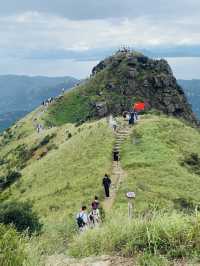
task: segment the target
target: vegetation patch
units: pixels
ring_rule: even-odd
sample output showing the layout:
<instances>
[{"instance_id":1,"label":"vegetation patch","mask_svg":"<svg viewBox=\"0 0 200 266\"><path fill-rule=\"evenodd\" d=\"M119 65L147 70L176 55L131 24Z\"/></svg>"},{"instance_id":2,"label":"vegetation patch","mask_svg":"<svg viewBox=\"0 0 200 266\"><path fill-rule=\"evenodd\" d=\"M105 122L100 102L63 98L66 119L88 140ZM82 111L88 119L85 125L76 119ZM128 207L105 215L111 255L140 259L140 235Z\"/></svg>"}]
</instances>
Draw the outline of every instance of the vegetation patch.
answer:
<instances>
[{"instance_id":1,"label":"vegetation patch","mask_svg":"<svg viewBox=\"0 0 200 266\"><path fill-rule=\"evenodd\" d=\"M89 230L83 234L75 237L70 247L70 254L77 257L82 257L105 254L119 254L125 256L134 256L139 253L144 252L147 254L157 256L164 255L169 259L196 256L200 255L200 246L199 242L200 232L199 228L200 226L200 218L199 214L196 216L190 216L174 213L169 214L156 212L150 217L135 217L131 221L123 217L121 217L116 214L104 224L101 228L97 228L93 230Z\"/></svg>"},{"instance_id":2,"label":"vegetation patch","mask_svg":"<svg viewBox=\"0 0 200 266\"><path fill-rule=\"evenodd\" d=\"M29 265L28 262L28 256L25 250L25 245L26 243L22 236L19 235L14 228L6 226L2 224L0 224L0 265L5 266L18 266Z\"/></svg>"},{"instance_id":3,"label":"vegetation patch","mask_svg":"<svg viewBox=\"0 0 200 266\"><path fill-rule=\"evenodd\" d=\"M135 207L135 213L147 212L154 206L159 209L174 209L175 206L178 210L187 211L188 208L191 211L195 209L195 205L198 205L200 201L200 192L199 194L200 180L199 175L193 171L189 171L190 167L198 168L199 159L200 149L200 136L198 130L188 126L176 119L163 116L158 116L147 115L141 116L141 120L134 126L132 135L122 146L121 158L123 169L127 172L127 177L123 182L119 189L115 204L115 208L125 212L127 208L127 200L124 195L130 190L136 192ZM188 153L187 162L187 166L180 164L180 160L185 157ZM140 140L135 142L135 137ZM195 152L195 156L189 156Z\"/></svg>"},{"instance_id":4,"label":"vegetation patch","mask_svg":"<svg viewBox=\"0 0 200 266\"><path fill-rule=\"evenodd\" d=\"M195 210L200 210L200 204L195 202L193 201L195 200L182 198L176 198L178 199L174 199L174 208L178 210L183 211L187 213L194 213Z\"/></svg>"},{"instance_id":5,"label":"vegetation patch","mask_svg":"<svg viewBox=\"0 0 200 266\"><path fill-rule=\"evenodd\" d=\"M39 221L39 219L36 213L32 210L32 206L28 203L14 202L8 202L6 203L2 203L0 207L0 223L2 223L8 225L14 225L17 231L21 232L26 231L31 235L32 234L37 232L38 233L41 231L42 225Z\"/></svg>"},{"instance_id":6,"label":"vegetation patch","mask_svg":"<svg viewBox=\"0 0 200 266\"><path fill-rule=\"evenodd\" d=\"M184 159L182 163L183 166L187 167L189 171L194 172L196 174L200 175L200 158L198 153L190 153L192 154L187 154Z\"/></svg>"},{"instance_id":7,"label":"vegetation patch","mask_svg":"<svg viewBox=\"0 0 200 266\"><path fill-rule=\"evenodd\" d=\"M21 177L21 173L13 171L14 172L9 172L7 176L3 177L0 177L0 190L4 190L5 189L14 183Z\"/></svg>"}]
</instances>

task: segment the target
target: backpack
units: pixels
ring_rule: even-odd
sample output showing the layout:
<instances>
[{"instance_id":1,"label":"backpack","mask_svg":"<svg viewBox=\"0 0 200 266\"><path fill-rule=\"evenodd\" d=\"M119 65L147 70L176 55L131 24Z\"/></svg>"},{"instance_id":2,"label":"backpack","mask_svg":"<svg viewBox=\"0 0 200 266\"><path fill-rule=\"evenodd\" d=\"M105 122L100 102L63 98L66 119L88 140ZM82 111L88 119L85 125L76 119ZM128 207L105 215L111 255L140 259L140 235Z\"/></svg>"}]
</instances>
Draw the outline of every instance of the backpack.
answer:
<instances>
[{"instance_id":1,"label":"backpack","mask_svg":"<svg viewBox=\"0 0 200 266\"><path fill-rule=\"evenodd\" d=\"M77 223L79 228L86 226L85 225L85 223L82 216L79 214L79 216L77 218Z\"/></svg>"}]
</instances>

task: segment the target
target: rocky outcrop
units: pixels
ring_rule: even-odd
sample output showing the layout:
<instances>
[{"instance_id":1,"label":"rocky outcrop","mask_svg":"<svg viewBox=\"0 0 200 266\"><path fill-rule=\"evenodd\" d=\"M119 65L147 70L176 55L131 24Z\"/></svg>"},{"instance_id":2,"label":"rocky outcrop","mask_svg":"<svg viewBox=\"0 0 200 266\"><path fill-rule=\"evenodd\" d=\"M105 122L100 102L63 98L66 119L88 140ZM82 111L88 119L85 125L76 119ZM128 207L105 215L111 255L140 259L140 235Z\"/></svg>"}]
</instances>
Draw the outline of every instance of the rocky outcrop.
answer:
<instances>
[{"instance_id":1,"label":"rocky outcrop","mask_svg":"<svg viewBox=\"0 0 200 266\"><path fill-rule=\"evenodd\" d=\"M110 113L118 115L124 111L130 109L132 105L135 101L140 100L147 102L149 107L161 111L165 114L183 118L191 123L196 124L198 123L194 114L181 87L178 85L170 67L166 60L156 60L150 59L142 54L126 50L117 52L116 54L100 62L92 71L92 78L93 82L96 81L97 87L99 84L98 92L96 96L96 101L97 105L96 114L98 114L102 107L99 107L98 102L103 103L103 110L100 112L100 116Z\"/></svg>"}]
</instances>

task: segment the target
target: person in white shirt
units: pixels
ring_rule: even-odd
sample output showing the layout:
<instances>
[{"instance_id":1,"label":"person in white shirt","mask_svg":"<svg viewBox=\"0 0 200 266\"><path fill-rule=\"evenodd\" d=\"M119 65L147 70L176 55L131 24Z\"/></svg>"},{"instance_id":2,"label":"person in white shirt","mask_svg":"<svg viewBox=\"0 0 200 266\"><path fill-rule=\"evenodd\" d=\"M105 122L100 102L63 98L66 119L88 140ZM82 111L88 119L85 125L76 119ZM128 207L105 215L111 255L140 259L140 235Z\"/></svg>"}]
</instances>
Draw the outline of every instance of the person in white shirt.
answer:
<instances>
[{"instance_id":1,"label":"person in white shirt","mask_svg":"<svg viewBox=\"0 0 200 266\"><path fill-rule=\"evenodd\" d=\"M86 206L82 206L81 211L78 213L76 218L78 226L80 231L84 231L88 228L89 222L88 215L86 210L87 210Z\"/></svg>"}]
</instances>

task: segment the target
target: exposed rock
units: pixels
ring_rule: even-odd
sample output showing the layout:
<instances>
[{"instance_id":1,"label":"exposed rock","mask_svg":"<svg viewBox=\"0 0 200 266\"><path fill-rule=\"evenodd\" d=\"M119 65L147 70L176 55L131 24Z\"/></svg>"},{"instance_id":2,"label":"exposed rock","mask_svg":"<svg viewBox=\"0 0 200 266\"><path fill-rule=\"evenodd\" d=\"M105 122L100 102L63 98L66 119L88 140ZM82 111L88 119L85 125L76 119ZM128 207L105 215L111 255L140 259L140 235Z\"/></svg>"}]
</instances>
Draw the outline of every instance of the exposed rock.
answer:
<instances>
[{"instance_id":1,"label":"exposed rock","mask_svg":"<svg viewBox=\"0 0 200 266\"><path fill-rule=\"evenodd\" d=\"M96 111L99 117L103 117L106 116L106 115L108 111L107 107L107 103L105 102L97 102L95 103Z\"/></svg>"},{"instance_id":2,"label":"exposed rock","mask_svg":"<svg viewBox=\"0 0 200 266\"><path fill-rule=\"evenodd\" d=\"M101 117L111 113L118 115L124 111L130 109L134 101L141 100L147 102L150 107L151 108L159 110L166 114L182 118L193 124L197 124L198 123L190 105L188 103L183 90L177 83L170 67L166 60L153 60L139 53L128 51L122 51L100 62L92 71L92 79L97 80L102 92L101 96L101 100L99 103L97 98L96 105L97 115Z\"/></svg>"}]
</instances>

